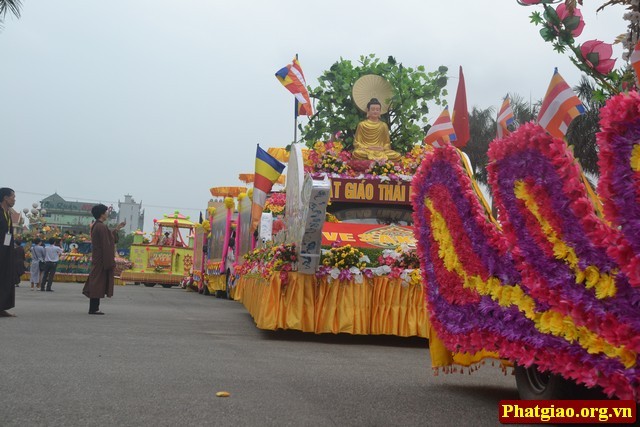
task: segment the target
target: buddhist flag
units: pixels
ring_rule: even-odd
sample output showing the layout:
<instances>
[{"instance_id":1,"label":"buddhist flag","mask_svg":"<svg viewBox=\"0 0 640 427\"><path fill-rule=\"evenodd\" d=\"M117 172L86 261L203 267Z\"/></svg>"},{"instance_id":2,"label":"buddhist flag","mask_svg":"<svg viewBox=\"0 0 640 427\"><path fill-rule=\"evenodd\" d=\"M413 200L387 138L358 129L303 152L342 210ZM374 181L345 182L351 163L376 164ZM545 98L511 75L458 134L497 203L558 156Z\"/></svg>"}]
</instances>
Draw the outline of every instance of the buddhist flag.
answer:
<instances>
[{"instance_id":1,"label":"buddhist flag","mask_svg":"<svg viewBox=\"0 0 640 427\"><path fill-rule=\"evenodd\" d=\"M302 69L296 57L292 62L293 63L282 68L275 73L276 77L284 87L288 89L295 97L297 107L296 110L296 116L300 115L313 116L313 111L304 76Z\"/></svg>"},{"instance_id":2,"label":"buddhist flag","mask_svg":"<svg viewBox=\"0 0 640 427\"><path fill-rule=\"evenodd\" d=\"M553 136L558 138L563 139L566 134L568 127L574 118L584 113L585 109L581 102L566 82L558 72L556 67L550 84L542 104L538 117L538 123L548 132Z\"/></svg>"},{"instance_id":3,"label":"buddhist flag","mask_svg":"<svg viewBox=\"0 0 640 427\"><path fill-rule=\"evenodd\" d=\"M513 111L510 104L510 100L508 96L503 100L502 105L498 113L497 120L497 138L502 138L508 136L510 133L507 127L514 122L514 116Z\"/></svg>"},{"instance_id":4,"label":"buddhist flag","mask_svg":"<svg viewBox=\"0 0 640 427\"><path fill-rule=\"evenodd\" d=\"M636 84L640 89L640 40L636 45L630 57L630 62L635 72L636 76Z\"/></svg>"},{"instance_id":5,"label":"buddhist flag","mask_svg":"<svg viewBox=\"0 0 640 427\"><path fill-rule=\"evenodd\" d=\"M456 134L449 115L448 107L446 107L428 131L424 139L424 143L431 145L437 148L440 148L444 146L448 143L456 142Z\"/></svg>"},{"instance_id":6,"label":"buddhist flag","mask_svg":"<svg viewBox=\"0 0 640 427\"><path fill-rule=\"evenodd\" d=\"M252 201L251 224L252 233L257 227L267 198L267 194L271 191L273 184L278 180L284 169L285 165L273 157L258 146L256 154L254 184Z\"/></svg>"},{"instance_id":7,"label":"buddhist flag","mask_svg":"<svg viewBox=\"0 0 640 427\"><path fill-rule=\"evenodd\" d=\"M461 65L459 71L459 79L452 117L452 123L455 130L455 134L457 138L454 145L458 148L464 148L470 139L469 118L466 96L466 90L464 77Z\"/></svg>"}]
</instances>

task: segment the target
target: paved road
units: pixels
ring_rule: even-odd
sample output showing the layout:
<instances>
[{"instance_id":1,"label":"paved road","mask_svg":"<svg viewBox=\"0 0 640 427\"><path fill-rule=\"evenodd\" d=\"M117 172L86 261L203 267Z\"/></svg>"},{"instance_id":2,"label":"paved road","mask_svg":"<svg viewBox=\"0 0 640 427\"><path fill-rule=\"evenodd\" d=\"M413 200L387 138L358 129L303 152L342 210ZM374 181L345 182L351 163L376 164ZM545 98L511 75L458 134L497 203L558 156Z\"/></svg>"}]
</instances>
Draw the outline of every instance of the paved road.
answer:
<instances>
[{"instance_id":1,"label":"paved road","mask_svg":"<svg viewBox=\"0 0 640 427\"><path fill-rule=\"evenodd\" d=\"M81 284L54 283L54 293L31 292L25 282L17 291L16 318L0 318L0 426L197 426L201 425L242 426L496 426L498 400L518 398L514 379L487 365L472 375L432 375L426 340L342 335L312 335L288 331L269 332L258 330L242 304L179 290L136 286L116 287L114 298L101 301L105 316L88 316L88 301L81 293ZM232 393L227 399L214 396L218 390Z\"/></svg>"}]
</instances>

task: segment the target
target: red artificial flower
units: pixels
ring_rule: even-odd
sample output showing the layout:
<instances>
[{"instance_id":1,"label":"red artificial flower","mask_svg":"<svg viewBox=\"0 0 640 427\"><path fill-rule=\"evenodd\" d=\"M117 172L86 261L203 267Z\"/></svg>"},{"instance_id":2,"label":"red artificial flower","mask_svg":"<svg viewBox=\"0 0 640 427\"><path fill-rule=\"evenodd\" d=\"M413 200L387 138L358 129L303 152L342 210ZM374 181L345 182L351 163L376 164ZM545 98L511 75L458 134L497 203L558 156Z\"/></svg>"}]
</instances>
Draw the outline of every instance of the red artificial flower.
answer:
<instances>
[{"instance_id":1,"label":"red artificial flower","mask_svg":"<svg viewBox=\"0 0 640 427\"><path fill-rule=\"evenodd\" d=\"M570 11L567 7L565 3L562 3L557 6L556 11L560 20L562 21L566 29L570 31L573 37L578 37L582 32L585 26L585 23L581 11L577 7Z\"/></svg>"},{"instance_id":2,"label":"red artificial flower","mask_svg":"<svg viewBox=\"0 0 640 427\"><path fill-rule=\"evenodd\" d=\"M552 3L555 1L553 0L517 0L517 1L520 5L527 6L535 5L539 4Z\"/></svg>"},{"instance_id":3,"label":"red artificial flower","mask_svg":"<svg viewBox=\"0 0 640 427\"><path fill-rule=\"evenodd\" d=\"M591 40L584 43L580 46L581 53L584 59L591 68L602 74L608 74L613 69L616 60L611 58L613 52L612 45L598 40Z\"/></svg>"}]
</instances>

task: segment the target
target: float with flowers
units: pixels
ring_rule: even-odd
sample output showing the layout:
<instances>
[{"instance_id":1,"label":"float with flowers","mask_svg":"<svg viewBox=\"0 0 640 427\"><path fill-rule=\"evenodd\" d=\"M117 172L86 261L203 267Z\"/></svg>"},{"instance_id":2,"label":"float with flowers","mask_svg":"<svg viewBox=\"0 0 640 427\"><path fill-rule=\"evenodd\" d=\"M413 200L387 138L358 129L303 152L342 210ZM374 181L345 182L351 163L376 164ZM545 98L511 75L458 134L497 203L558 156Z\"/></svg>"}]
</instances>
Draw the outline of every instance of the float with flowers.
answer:
<instances>
[{"instance_id":1,"label":"float with flowers","mask_svg":"<svg viewBox=\"0 0 640 427\"><path fill-rule=\"evenodd\" d=\"M144 243L141 236L134 236L134 243L131 247L130 254L131 268L122 272L120 276L123 281L127 283L143 284L149 287L159 284L166 288L179 285L184 276L190 275L194 261L194 232L195 224L187 217L176 211L172 214L167 214L161 219L154 219L154 231L150 242Z\"/></svg>"},{"instance_id":2,"label":"float with flowers","mask_svg":"<svg viewBox=\"0 0 640 427\"><path fill-rule=\"evenodd\" d=\"M326 139L317 139L306 148L294 143L289 150L269 149L275 160L288 161L285 195L270 195L264 207L284 205L269 221L273 221L272 239L261 232L257 248L244 256L244 264L237 269L234 297L244 304L260 329L291 329L315 333L339 333L428 337L429 324L412 228L411 179L422 159L430 148L414 144L420 140L421 129L412 123L402 123L405 115L389 109L393 101L400 105L403 95L394 90L394 86L414 86L411 91L418 98L408 103L426 111L426 100L438 99L446 82L445 67L427 75L423 67L408 74L407 68L397 67L392 57L384 64L362 57L363 70L344 79L353 82L353 91L347 95L349 99L336 108L334 96L330 96L325 111L314 115L316 125L326 118L350 118L357 121L332 125L320 132ZM342 72L335 64L328 73L336 75ZM345 73L353 71L347 63ZM298 66L295 62L284 71Z\"/></svg>"},{"instance_id":3,"label":"float with flowers","mask_svg":"<svg viewBox=\"0 0 640 427\"><path fill-rule=\"evenodd\" d=\"M209 203L207 210L207 219L204 224L207 229L203 233L206 237L203 244L206 248L202 271L202 281L195 280L200 293L213 294L220 298L222 297L232 299L231 295L235 276L234 271L238 259L252 249L252 240L249 230L251 209L250 198L246 187L231 186L214 187L209 190L213 198Z\"/></svg>"},{"instance_id":4,"label":"float with flowers","mask_svg":"<svg viewBox=\"0 0 640 427\"><path fill-rule=\"evenodd\" d=\"M393 161L357 159L336 138L326 142L318 142L307 150L294 143L289 154L286 193L273 193L267 198L263 212L273 214L272 239L262 239L255 249L244 256L244 263L236 269L234 298L244 304L260 329L291 329L315 333L338 333L427 337L429 325L412 227L411 186L412 175L429 148L417 147Z\"/></svg>"},{"instance_id":5,"label":"float with flowers","mask_svg":"<svg viewBox=\"0 0 640 427\"><path fill-rule=\"evenodd\" d=\"M640 402L640 226L640 96L634 88L639 82L630 69L611 73L610 51L584 53L593 43L571 49L576 64L599 81L599 94L609 98L600 112L600 131L597 135L600 175L596 195L563 137L573 118L580 114L580 101L556 72L542 106L538 124L528 123L492 142L489 148L489 180L498 214L496 221L488 214L462 165L459 153L449 144L435 150L425 158L413 182L415 231L423 267L424 287L434 335L430 347L448 348L450 354L433 367L451 371L457 355L465 355L477 362L489 356L515 362L517 386L522 398L542 399L567 398L577 384L602 390L607 396ZM533 15L544 24L543 37L561 46L573 47L572 33L582 20L575 1L566 1L555 8L543 1L522 1L527 4L543 4L545 15ZM628 4L636 23L628 37L635 37L630 56L636 72L640 71L640 47L637 30L638 2L609 2Z\"/></svg>"}]
</instances>

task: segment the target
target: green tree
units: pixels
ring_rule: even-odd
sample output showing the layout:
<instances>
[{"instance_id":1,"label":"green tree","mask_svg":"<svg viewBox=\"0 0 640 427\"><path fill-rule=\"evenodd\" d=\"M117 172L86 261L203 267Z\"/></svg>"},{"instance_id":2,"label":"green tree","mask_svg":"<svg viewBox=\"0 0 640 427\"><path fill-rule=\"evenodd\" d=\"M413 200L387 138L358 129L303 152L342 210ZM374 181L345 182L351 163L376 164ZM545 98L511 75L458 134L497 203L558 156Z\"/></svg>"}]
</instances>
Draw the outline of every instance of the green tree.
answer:
<instances>
[{"instance_id":1,"label":"green tree","mask_svg":"<svg viewBox=\"0 0 640 427\"><path fill-rule=\"evenodd\" d=\"M119 232L118 230L119 238L118 242L115 247L119 250L125 249L129 249L133 243L134 235L133 233L126 235L124 233L121 229Z\"/></svg>"},{"instance_id":2,"label":"green tree","mask_svg":"<svg viewBox=\"0 0 640 427\"><path fill-rule=\"evenodd\" d=\"M371 54L367 56L361 56L356 66L350 60L340 59L319 77L319 87L309 89L310 96L316 99L316 112L305 127L300 126L302 138L310 148L317 140L326 140L338 131L342 131L344 147L351 150L356 127L365 115L357 109L351 94L352 86L359 77L369 74L375 74L384 77L394 89L389 110L382 118L389 125L391 136L392 148L402 153L409 151L414 145L422 140L424 136L425 117L429 111L427 103L432 100L438 105L442 104L442 98L448 94L444 88L447 84L446 67L440 66L437 71L427 72L423 65L415 68L405 67L391 56L384 62Z\"/></svg>"},{"instance_id":3,"label":"green tree","mask_svg":"<svg viewBox=\"0 0 640 427\"><path fill-rule=\"evenodd\" d=\"M516 93L508 94L514 115L514 124L510 130L515 130L515 128L521 124L536 120L539 112L542 101L538 99L535 103L530 100L527 100L522 96Z\"/></svg>"},{"instance_id":4,"label":"green tree","mask_svg":"<svg viewBox=\"0 0 640 427\"><path fill-rule=\"evenodd\" d=\"M10 12L19 19L20 16L21 0L0 0L0 29L8 12Z\"/></svg>"},{"instance_id":5,"label":"green tree","mask_svg":"<svg viewBox=\"0 0 640 427\"><path fill-rule=\"evenodd\" d=\"M480 182L487 185L487 172L486 167L488 160L487 154L489 145L496 136L497 126L496 110L492 107L485 109L474 106L471 111L469 117L470 140L463 150L469 157L474 169L475 178ZM529 101L525 101L521 95L515 94L508 94L514 115L514 122L508 130L513 131L520 124L535 120L540 106L540 100L534 104Z\"/></svg>"},{"instance_id":6,"label":"green tree","mask_svg":"<svg viewBox=\"0 0 640 427\"><path fill-rule=\"evenodd\" d=\"M474 106L469 116L469 124L470 140L462 151L468 155L471 162L476 180L485 184L487 183L487 172L486 167L488 160L487 153L489 144L496 136L496 125L495 110L492 106L486 109L482 109Z\"/></svg>"},{"instance_id":7,"label":"green tree","mask_svg":"<svg viewBox=\"0 0 640 427\"><path fill-rule=\"evenodd\" d=\"M598 160L598 153L596 139L596 133L599 132L599 110L605 105L600 97L596 96L597 89L593 81L583 75L578 85L573 88L585 107L585 113L575 118L568 128L566 138L568 145L572 147L575 156L579 161L584 171L594 175L599 175Z\"/></svg>"}]
</instances>

